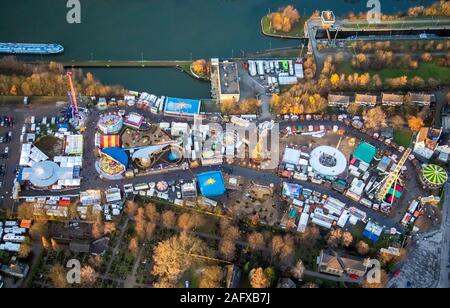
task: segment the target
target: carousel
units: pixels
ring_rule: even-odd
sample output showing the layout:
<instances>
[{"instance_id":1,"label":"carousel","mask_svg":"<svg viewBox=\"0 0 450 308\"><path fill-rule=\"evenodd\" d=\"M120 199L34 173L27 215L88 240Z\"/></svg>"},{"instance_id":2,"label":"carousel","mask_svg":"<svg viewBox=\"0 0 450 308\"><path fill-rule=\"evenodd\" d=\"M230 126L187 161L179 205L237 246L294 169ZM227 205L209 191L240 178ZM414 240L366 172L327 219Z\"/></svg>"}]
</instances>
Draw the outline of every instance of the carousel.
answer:
<instances>
[{"instance_id":1,"label":"carousel","mask_svg":"<svg viewBox=\"0 0 450 308\"><path fill-rule=\"evenodd\" d=\"M118 179L122 177L124 173L127 169L128 163L128 157L124 150L120 148L116 147L112 147L104 149L100 152L100 158L96 165L98 172L103 176L107 178L114 179Z\"/></svg>"},{"instance_id":2,"label":"carousel","mask_svg":"<svg viewBox=\"0 0 450 308\"><path fill-rule=\"evenodd\" d=\"M422 169L422 174L421 179L423 184L428 187L431 188L439 188L443 186L447 181L448 179L448 175L445 169L437 165L431 164L429 165L424 165Z\"/></svg>"}]
</instances>

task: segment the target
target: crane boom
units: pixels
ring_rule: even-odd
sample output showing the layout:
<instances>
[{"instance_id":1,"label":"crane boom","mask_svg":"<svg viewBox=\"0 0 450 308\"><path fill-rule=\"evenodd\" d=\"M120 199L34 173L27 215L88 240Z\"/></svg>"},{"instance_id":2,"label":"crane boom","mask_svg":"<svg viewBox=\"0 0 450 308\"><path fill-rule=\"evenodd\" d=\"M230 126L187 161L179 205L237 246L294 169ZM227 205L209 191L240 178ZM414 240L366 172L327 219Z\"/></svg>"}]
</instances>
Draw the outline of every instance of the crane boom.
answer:
<instances>
[{"instance_id":1,"label":"crane boom","mask_svg":"<svg viewBox=\"0 0 450 308\"><path fill-rule=\"evenodd\" d=\"M77 116L79 112L78 110L78 106L77 102L75 88L74 89L73 77L72 79L73 73L71 72L67 72L67 74L69 85L70 90L69 95L69 97L73 113L73 115Z\"/></svg>"},{"instance_id":2,"label":"crane boom","mask_svg":"<svg viewBox=\"0 0 450 308\"><path fill-rule=\"evenodd\" d=\"M377 198L380 201L384 201L385 198L389 191L392 187L397 181L399 177L403 167L412 151L411 148L407 148L405 152L397 165L396 169L388 176L386 181L381 189L378 191Z\"/></svg>"}]
</instances>

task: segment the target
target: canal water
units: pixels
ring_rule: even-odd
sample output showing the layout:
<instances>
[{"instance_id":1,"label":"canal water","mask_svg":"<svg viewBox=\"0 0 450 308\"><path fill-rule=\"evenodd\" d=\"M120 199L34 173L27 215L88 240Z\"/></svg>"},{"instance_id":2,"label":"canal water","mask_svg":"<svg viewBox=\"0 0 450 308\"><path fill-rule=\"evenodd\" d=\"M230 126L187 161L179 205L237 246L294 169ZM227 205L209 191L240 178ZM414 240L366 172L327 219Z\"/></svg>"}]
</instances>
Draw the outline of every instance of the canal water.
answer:
<instances>
[{"instance_id":1,"label":"canal water","mask_svg":"<svg viewBox=\"0 0 450 308\"><path fill-rule=\"evenodd\" d=\"M261 34L260 25L260 17L287 4L294 4L302 15L310 15L315 10L333 9L337 15L344 15L350 12L367 11L365 0L236 0L81 0L81 24L69 24L66 20L67 9L66 4L68 0L0 0L0 42L26 42L59 43L65 46L65 53L59 56L43 57L58 60L87 59L118 60L163 59L188 59L237 56L271 48L290 47L299 45L298 41L269 38ZM90 69L103 83L123 84L127 89L195 98L200 97L209 97L210 84L194 80L174 69ZM410 6L432 4L433 0L381 0L382 13L392 13L406 10Z\"/></svg>"}]
</instances>

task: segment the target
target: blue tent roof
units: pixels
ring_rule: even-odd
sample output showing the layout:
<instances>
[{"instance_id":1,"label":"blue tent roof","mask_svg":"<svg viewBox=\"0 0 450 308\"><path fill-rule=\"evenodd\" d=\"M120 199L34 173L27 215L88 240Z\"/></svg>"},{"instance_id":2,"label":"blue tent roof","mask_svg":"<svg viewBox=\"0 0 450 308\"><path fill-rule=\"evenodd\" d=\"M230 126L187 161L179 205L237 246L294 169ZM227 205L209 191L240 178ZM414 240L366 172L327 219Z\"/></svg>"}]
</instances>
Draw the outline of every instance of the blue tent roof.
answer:
<instances>
[{"instance_id":1,"label":"blue tent roof","mask_svg":"<svg viewBox=\"0 0 450 308\"><path fill-rule=\"evenodd\" d=\"M102 152L126 167L128 166L129 157L123 149L118 147L109 147L111 148L106 148L102 150Z\"/></svg>"},{"instance_id":2,"label":"blue tent roof","mask_svg":"<svg viewBox=\"0 0 450 308\"><path fill-rule=\"evenodd\" d=\"M187 99L168 97L165 104L165 110L164 108L165 113L177 114L181 115L192 116L199 114L200 110L201 102L200 100Z\"/></svg>"},{"instance_id":3,"label":"blue tent roof","mask_svg":"<svg viewBox=\"0 0 450 308\"><path fill-rule=\"evenodd\" d=\"M216 197L224 194L226 190L223 177L221 171L211 171L206 173L198 174L197 177L200 189L202 195L206 197Z\"/></svg>"}]
</instances>

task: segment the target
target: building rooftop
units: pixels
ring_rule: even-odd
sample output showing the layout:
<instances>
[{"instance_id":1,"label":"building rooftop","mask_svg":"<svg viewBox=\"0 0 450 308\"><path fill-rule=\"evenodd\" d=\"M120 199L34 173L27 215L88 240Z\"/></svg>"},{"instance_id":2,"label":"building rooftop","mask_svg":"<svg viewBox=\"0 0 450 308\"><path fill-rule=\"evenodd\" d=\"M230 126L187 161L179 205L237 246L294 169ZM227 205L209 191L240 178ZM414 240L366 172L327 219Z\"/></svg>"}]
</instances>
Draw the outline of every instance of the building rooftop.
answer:
<instances>
[{"instance_id":1,"label":"building rooftop","mask_svg":"<svg viewBox=\"0 0 450 308\"><path fill-rule=\"evenodd\" d=\"M240 94L239 80L238 75L238 71L237 64L233 62L223 62L219 64L220 84L220 90L221 94Z\"/></svg>"},{"instance_id":2,"label":"building rooftop","mask_svg":"<svg viewBox=\"0 0 450 308\"><path fill-rule=\"evenodd\" d=\"M377 100L377 96L375 95L360 94L356 94L355 99L355 103L373 104L376 104Z\"/></svg>"},{"instance_id":3,"label":"building rooftop","mask_svg":"<svg viewBox=\"0 0 450 308\"><path fill-rule=\"evenodd\" d=\"M332 103L337 104L344 105L344 104L348 105L350 102L350 97L348 96L341 95L329 94L328 97L328 102L334 104Z\"/></svg>"},{"instance_id":4,"label":"building rooftop","mask_svg":"<svg viewBox=\"0 0 450 308\"><path fill-rule=\"evenodd\" d=\"M368 163L366 164L370 164L375 157L377 153L377 149L373 146L367 143L363 143L358 146L358 147L354 153L353 156L359 160Z\"/></svg>"},{"instance_id":5,"label":"building rooftop","mask_svg":"<svg viewBox=\"0 0 450 308\"><path fill-rule=\"evenodd\" d=\"M427 104L427 105L433 102L435 102L436 99L434 94L419 93L415 93L411 92L407 94L412 103L418 103Z\"/></svg>"},{"instance_id":6,"label":"building rooftop","mask_svg":"<svg viewBox=\"0 0 450 308\"><path fill-rule=\"evenodd\" d=\"M403 95L392 94L384 93L382 95L382 101L385 102L392 102L403 103L404 97Z\"/></svg>"}]
</instances>

